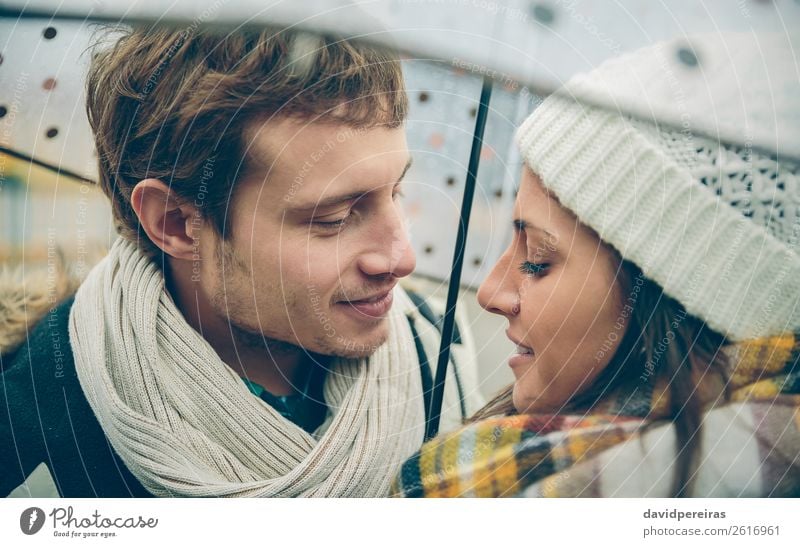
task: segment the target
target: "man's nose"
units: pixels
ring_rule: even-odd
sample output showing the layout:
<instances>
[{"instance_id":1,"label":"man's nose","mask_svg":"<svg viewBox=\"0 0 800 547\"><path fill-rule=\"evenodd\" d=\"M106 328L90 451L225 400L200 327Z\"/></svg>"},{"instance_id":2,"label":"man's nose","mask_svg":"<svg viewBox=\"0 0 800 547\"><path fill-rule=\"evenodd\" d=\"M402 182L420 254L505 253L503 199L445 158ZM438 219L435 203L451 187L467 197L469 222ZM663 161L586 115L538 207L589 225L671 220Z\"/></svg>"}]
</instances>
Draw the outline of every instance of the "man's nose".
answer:
<instances>
[{"instance_id":1,"label":"man's nose","mask_svg":"<svg viewBox=\"0 0 800 547\"><path fill-rule=\"evenodd\" d=\"M393 207L394 211L380 219L379 226L372 235L374 236L368 252L363 253L359 260L359 267L366 275L373 276L392 275L396 277L406 277L414 271L416 264L416 257L409 239L404 218L398 207Z\"/></svg>"}]
</instances>

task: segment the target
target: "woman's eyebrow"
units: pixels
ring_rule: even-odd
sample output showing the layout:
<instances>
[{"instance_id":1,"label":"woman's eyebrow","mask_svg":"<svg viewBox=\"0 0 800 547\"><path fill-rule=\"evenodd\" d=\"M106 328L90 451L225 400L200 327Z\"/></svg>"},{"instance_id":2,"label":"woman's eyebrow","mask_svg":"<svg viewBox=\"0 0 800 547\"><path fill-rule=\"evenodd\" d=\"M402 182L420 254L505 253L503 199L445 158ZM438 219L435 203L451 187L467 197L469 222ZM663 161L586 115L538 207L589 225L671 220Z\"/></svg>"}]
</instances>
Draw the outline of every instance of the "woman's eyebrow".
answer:
<instances>
[{"instance_id":1,"label":"woman's eyebrow","mask_svg":"<svg viewBox=\"0 0 800 547\"><path fill-rule=\"evenodd\" d=\"M515 230L520 231L525 231L530 230L535 231L541 233L545 237L549 239L554 239L556 236L547 230L534 225L523 219L513 219L512 223L513 223Z\"/></svg>"}]
</instances>

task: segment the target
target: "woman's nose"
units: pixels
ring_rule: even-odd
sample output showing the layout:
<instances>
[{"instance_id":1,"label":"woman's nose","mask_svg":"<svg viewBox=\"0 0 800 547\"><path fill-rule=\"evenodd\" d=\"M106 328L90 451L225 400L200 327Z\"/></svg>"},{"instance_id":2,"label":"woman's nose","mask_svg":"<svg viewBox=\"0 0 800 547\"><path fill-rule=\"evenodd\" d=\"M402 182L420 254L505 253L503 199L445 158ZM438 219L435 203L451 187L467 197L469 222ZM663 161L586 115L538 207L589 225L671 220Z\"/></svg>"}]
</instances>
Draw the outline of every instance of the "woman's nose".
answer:
<instances>
[{"instance_id":1,"label":"woman's nose","mask_svg":"<svg viewBox=\"0 0 800 547\"><path fill-rule=\"evenodd\" d=\"M477 294L479 303L483 308L492 313L509 317L517 315L520 309L519 291L517 289L515 279L515 272L509 268L510 260L504 255L481 285Z\"/></svg>"}]
</instances>

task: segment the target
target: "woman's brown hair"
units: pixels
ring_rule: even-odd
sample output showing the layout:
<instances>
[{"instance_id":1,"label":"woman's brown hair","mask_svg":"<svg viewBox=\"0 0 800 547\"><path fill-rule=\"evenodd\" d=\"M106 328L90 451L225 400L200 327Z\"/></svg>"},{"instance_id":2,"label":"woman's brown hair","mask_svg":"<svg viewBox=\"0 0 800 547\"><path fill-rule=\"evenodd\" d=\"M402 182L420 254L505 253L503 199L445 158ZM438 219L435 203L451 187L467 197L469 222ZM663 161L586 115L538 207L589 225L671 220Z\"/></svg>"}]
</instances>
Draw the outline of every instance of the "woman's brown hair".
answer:
<instances>
[{"instance_id":1,"label":"woman's brown hair","mask_svg":"<svg viewBox=\"0 0 800 547\"><path fill-rule=\"evenodd\" d=\"M678 453L672 492L677 497L690 495L694 461L699 448L703 407L712 401L701 387L700 382L716 379L723 388L721 396L727 400L727 359L722 349L727 343L725 337L709 328L702 320L689 314L679 302L665 294L659 285L645 277L639 268L629 261L621 260L620 279L626 294L635 296L630 317L626 331L610 363L587 389L574 395L561 412L587 412L614 392L632 394L637 390L644 390L649 396L659 379L668 383L669 418L674 422L677 438ZM512 400L513 384L504 389L468 421L472 422L493 416L511 415L517 413ZM649 408L622 408L619 413L647 417Z\"/></svg>"}]
</instances>

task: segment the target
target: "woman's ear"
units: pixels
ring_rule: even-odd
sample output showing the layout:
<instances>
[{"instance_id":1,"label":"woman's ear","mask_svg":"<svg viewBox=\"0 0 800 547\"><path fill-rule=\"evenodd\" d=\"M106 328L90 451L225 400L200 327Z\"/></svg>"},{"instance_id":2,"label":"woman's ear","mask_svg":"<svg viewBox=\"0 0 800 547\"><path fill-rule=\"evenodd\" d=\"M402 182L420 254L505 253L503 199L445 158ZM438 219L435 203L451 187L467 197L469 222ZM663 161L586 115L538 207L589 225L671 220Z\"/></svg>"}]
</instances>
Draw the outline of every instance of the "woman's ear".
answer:
<instances>
[{"instance_id":1,"label":"woman's ear","mask_svg":"<svg viewBox=\"0 0 800 547\"><path fill-rule=\"evenodd\" d=\"M151 241L166 254L177 259L191 260L196 247L196 230L203 224L197 221L201 218L199 210L191 204L177 199L166 184L161 179L143 179L134 187L131 197L132 206L144 231Z\"/></svg>"}]
</instances>

